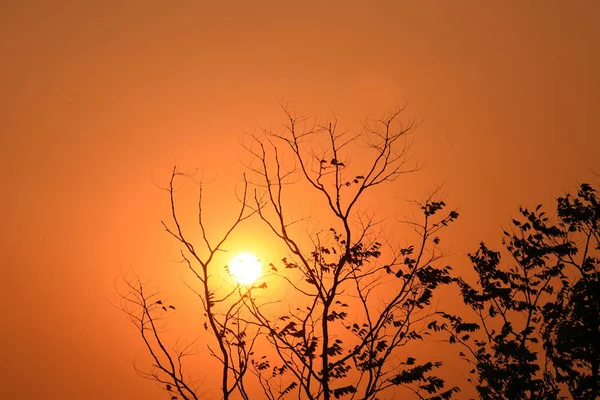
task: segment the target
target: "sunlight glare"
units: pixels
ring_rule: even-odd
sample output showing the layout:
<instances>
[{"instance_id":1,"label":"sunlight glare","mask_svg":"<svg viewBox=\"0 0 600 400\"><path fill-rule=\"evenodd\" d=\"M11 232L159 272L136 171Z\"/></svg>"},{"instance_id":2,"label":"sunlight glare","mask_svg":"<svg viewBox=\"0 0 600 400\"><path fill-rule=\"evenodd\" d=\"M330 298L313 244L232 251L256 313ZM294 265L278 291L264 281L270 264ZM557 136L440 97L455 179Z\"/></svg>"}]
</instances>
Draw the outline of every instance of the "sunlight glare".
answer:
<instances>
[{"instance_id":1,"label":"sunlight glare","mask_svg":"<svg viewBox=\"0 0 600 400\"><path fill-rule=\"evenodd\" d=\"M238 253L231 261L229 267L230 273L234 280L241 284L245 284L246 285L254 283L261 273L261 264L257 257L249 253Z\"/></svg>"}]
</instances>

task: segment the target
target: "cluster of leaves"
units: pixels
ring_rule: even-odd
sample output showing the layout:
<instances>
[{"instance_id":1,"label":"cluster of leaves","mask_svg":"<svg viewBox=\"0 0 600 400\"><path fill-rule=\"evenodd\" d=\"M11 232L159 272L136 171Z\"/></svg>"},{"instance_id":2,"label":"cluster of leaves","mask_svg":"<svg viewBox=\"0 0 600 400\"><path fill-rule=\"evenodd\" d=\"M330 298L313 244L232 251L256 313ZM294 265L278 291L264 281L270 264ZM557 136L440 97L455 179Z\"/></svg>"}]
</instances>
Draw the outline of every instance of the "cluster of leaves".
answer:
<instances>
[{"instance_id":1,"label":"cluster of leaves","mask_svg":"<svg viewBox=\"0 0 600 400\"><path fill-rule=\"evenodd\" d=\"M444 380L430 373L441 366L440 362L416 363L412 356L395 367L390 361L399 357L399 350L406 347L411 341L422 341L426 330L420 322L430 317L426 309L431 303L434 292L438 287L452 282L449 266L438 268L433 265L437 256L426 252L427 245L437 246L439 239L434 233L458 217L457 211L450 211L434 223L430 222L446 205L442 202L427 201L423 206L424 216L422 243L417 248L413 245L399 250L399 257L382 266L376 261L382 256L382 244L376 241L368 245L361 241L348 246L346 236L332 228L328 231L334 245L318 245L304 262L291 262L286 258L282 259L283 269L300 270L307 288L294 283L293 287L310 299L305 307L297 307L275 320L264 314L260 306L251 302L255 317L270 331L269 340L277 350L279 361L276 367L271 367L272 360L264 355L254 363L268 398L283 396L295 389L301 389L308 398L320 398L325 390L323 386L331 386L330 395L336 398L360 392L361 398L375 398L377 394L395 386L408 387L416 393L427 393L430 399L446 399L459 390L455 387L444 390ZM378 313L373 307L370 296L376 292L375 288L386 280L393 294ZM286 384L274 390L272 384L275 379L281 380L284 375ZM271 270L276 272L282 269L271 264ZM322 363L327 357L327 369ZM363 323L346 321L357 321L363 317ZM337 289L332 289L328 284L336 285ZM351 335L342 335L344 330Z\"/></svg>"},{"instance_id":2,"label":"cluster of leaves","mask_svg":"<svg viewBox=\"0 0 600 400\"><path fill-rule=\"evenodd\" d=\"M446 211L444 202L435 198L435 193L420 206L424 218L409 223L418 235L418 243L400 249L384 244L373 231L373 218L354 210L365 192L410 170L406 165L407 144L404 139L413 128L394 125L399 110L386 119L365 124L365 131L355 136L336 133L336 122L301 130L297 127L305 122L288 113L289 121L280 132L266 132L266 140L253 137L248 149L255 161L254 173L263 192L255 197L257 213L289 250L289 259L282 259L283 267L271 265L271 271L281 277L294 295L294 304L283 316L273 316L267 305L248 302L254 318L266 333L271 348L276 349L266 359L256 359L256 371L268 398L278 398L289 393L311 399L341 398L346 396L373 399L380 395L389 396L396 388L403 387L421 398L449 398L458 388L444 389L444 380L432 374L441 363L426 361L418 365L413 358L405 356L411 342L423 340L434 292L439 286L451 284L450 267L438 267L440 238L435 234L459 217L456 211ZM299 221L291 219L282 198L292 175L307 184L323 202L320 207L334 222L314 236L289 228ZM358 141L371 152L372 157L365 170L353 171L347 148ZM283 170L281 161L294 159L297 168L292 171Z\"/></svg>"},{"instance_id":3,"label":"cluster of leaves","mask_svg":"<svg viewBox=\"0 0 600 400\"><path fill-rule=\"evenodd\" d=\"M501 253L491 250L483 242L476 253L469 255L478 278L477 286L471 285L461 278L456 279L464 301L478 316L477 323L466 322L460 317L444 314L447 324L434 323L434 329L449 331L449 343L459 343L468 350L460 355L473 365L474 383L482 399L504 399L557 398L561 396L560 384L566 384L572 396L579 399L594 399L600 396L600 379L598 371L600 361L599 288L598 251L600 247L598 223L600 212L595 190L589 185L582 184L575 198L569 195L558 199L557 221L553 223L537 205L534 211L520 208L521 220L512 220L513 232L504 231L504 244L512 259L512 264L507 267L501 264Z\"/></svg>"},{"instance_id":4,"label":"cluster of leaves","mask_svg":"<svg viewBox=\"0 0 600 400\"><path fill-rule=\"evenodd\" d=\"M556 300L546 303L542 310L545 322L542 333L546 353L555 367L557 382L566 384L574 398L583 399L594 399L600 397L600 262L599 253L600 249L600 205L594 189L589 185L583 184L575 197L567 195L558 199L558 216L561 222L561 228L567 232L578 235L579 240L578 247L579 251L567 253L563 258L565 264L575 271L570 277L562 275Z\"/></svg>"}]
</instances>

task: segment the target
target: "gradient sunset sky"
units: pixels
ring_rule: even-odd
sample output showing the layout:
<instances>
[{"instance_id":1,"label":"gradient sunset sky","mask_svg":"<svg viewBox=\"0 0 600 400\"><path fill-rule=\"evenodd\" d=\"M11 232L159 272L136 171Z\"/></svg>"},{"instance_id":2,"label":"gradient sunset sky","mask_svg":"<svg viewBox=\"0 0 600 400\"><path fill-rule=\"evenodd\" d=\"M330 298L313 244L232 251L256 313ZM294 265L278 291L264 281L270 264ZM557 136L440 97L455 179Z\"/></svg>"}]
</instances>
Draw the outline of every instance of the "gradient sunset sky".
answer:
<instances>
[{"instance_id":1,"label":"gradient sunset sky","mask_svg":"<svg viewBox=\"0 0 600 400\"><path fill-rule=\"evenodd\" d=\"M165 394L135 373L131 360L145 361L141 340L116 306L115 282L123 270L135 270L192 315L189 295L178 292L181 277L170 257L178 247L162 228L159 220L168 217L168 197L155 185L164 184L173 165L202 171L214 225L230 216L242 168L240 134L282 122L280 102L291 102L299 112L327 117L332 109L343 127L354 131L364 117L378 118L394 106L408 104L403 115L421 122L414 138L414 156L427 167L402 179L403 191L389 194L398 198L421 199L427 191L443 182L448 204L460 206L461 218L453 228L451 265L458 271L467 265L466 252L474 251L481 239L498 248L502 225L518 212L518 205L554 204L553 199L583 182L598 183L591 170L600 171L600 1L156 1L53 1L3 0L0 5L0 129L2 274L0 280L2 320L0 327L2 397L9 399L165 399ZM250 224L241 232L237 247L279 259L261 240L261 229Z\"/></svg>"}]
</instances>

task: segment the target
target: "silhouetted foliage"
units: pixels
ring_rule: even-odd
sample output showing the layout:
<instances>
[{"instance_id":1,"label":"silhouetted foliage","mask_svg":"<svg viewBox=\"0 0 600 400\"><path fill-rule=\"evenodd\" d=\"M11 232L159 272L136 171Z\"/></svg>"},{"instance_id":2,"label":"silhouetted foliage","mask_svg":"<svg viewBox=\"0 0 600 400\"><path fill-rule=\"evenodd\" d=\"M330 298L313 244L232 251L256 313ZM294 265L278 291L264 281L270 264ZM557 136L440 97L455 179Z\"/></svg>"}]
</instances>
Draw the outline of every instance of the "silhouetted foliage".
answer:
<instances>
[{"instance_id":1,"label":"silhouetted foliage","mask_svg":"<svg viewBox=\"0 0 600 400\"><path fill-rule=\"evenodd\" d=\"M594 189L589 185L583 184L575 197L567 195L558 199L558 213L561 223L561 227L571 235L577 235L577 252L567 252L562 257L564 263L572 270L571 274L562 274L556 300L547 303L543 308L544 322L543 336L546 353L555 366L557 382L567 384L570 392L575 399L595 399L600 397L600 271L599 267L600 235L599 223L600 215L600 206Z\"/></svg>"},{"instance_id":2,"label":"silhouetted foliage","mask_svg":"<svg viewBox=\"0 0 600 400\"><path fill-rule=\"evenodd\" d=\"M405 136L414 128L395 123L400 110L380 121L367 121L362 133L353 136L336 131L337 121L321 125L307 125L307 118L298 118L287 110L288 122L280 132L265 131L263 137L252 136L246 144L254 159L250 167L256 180L255 208L262 219L288 248L289 254L278 265L272 264L271 269L288 287L284 290L293 293L293 303L283 315L274 315L271 308L252 297L247 301L258 324L269 333L267 339L276 353L253 361L266 398L273 399L294 393L294 397L326 400L348 396L364 399L389 398L392 388L405 387L414 392L418 398L448 399L458 388L444 389L444 380L432 374L442 363L429 361L418 364L415 358L405 356L413 341L422 341L429 330L426 323L432 314L429 308L435 289L451 283L450 268L436 266L440 256L438 232L458 217L457 211L445 211L446 204L432 195L420 206L423 216L422 221L409 221L419 237L418 243L402 247L383 242L380 232L375 232L373 217L358 209L359 200L375 186L395 180L400 174L410 171L407 162L408 143ZM294 229L298 221L291 218L289 200L284 200L287 184L303 185L321 201L317 206L323 215L312 233ZM361 160L368 163L361 168L351 170L350 147L358 144L372 153Z\"/></svg>"},{"instance_id":3,"label":"silhouetted foliage","mask_svg":"<svg viewBox=\"0 0 600 400\"><path fill-rule=\"evenodd\" d=\"M465 302L478 316L477 324L465 322L461 317L444 314L447 324L433 323L433 328L450 331L449 343L461 343L468 351L460 355L473 365L472 373L478 393L482 399L549 399L562 397L561 384L565 384L574 399L594 399L600 396L598 368L600 360L600 345L598 265L599 235L598 222L600 211L595 191L590 185L582 184L576 196L567 195L558 199L557 219L554 223L538 205L533 212L521 207L521 218L512 220L513 229L505 232L503 242L512 259L509 265L502 265L500 252L492 251L483 242L477 252L469 255L478 278L477 286L472 286L461 278L456 279Z\"/></svg>"}]
</instances>

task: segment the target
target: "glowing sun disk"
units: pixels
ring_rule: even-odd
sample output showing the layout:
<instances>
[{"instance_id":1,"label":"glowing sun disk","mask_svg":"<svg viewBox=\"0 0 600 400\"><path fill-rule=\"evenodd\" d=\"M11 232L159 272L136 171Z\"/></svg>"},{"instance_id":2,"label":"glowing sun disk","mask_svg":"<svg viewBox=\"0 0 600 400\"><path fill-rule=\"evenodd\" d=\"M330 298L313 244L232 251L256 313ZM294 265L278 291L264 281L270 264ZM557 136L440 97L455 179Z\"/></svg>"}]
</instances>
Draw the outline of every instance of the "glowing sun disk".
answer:
<instances>
[{"instance_id":1,"label":"glowing sun disk","mask_svg":"<svg viewBox=\"0 0 600 400\"><path fill-rule=\"evenodd\" d=\"M230 273L234 280L242 284L251 284L261 275L261 264L257 257L249 253L238 253L231 261L229 267Z\"/></svg>"}]
</instances>

